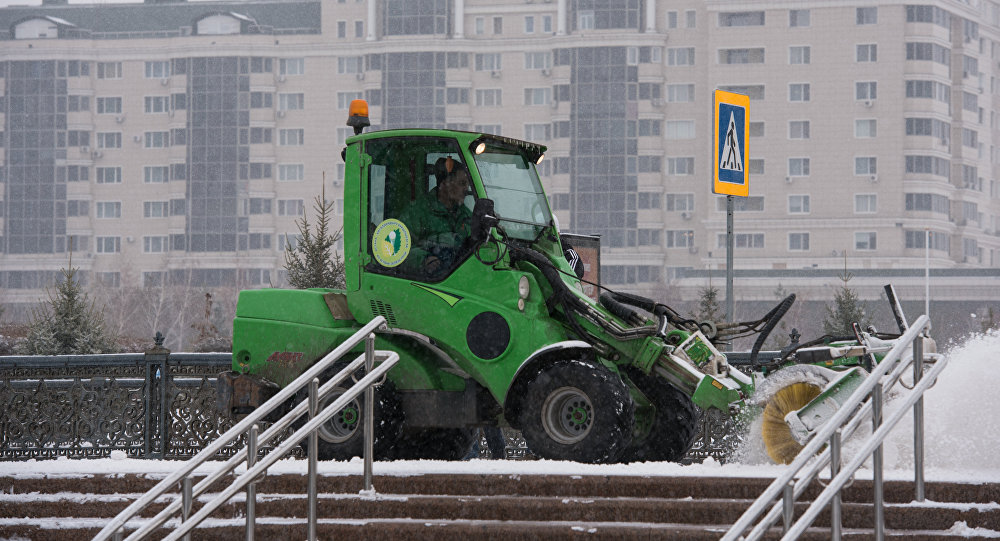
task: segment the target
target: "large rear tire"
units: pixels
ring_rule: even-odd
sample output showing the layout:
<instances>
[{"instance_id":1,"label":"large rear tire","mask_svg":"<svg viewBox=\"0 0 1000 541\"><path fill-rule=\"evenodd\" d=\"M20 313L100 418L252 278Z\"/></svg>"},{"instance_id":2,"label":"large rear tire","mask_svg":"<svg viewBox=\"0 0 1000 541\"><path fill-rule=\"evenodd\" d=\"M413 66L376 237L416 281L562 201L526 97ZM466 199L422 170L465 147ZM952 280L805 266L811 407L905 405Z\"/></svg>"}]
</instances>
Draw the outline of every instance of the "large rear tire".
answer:
<instances>
[{"instance_id":1,"label":"large rear tire","mask_svg":"<svg viewBox=\"0 0 1000 541\"><path fill-rule=\"evenodd\" d=\"M627 388L619 377L603 366L579 360L561 360L545 367L527 384L520 421L524 438L531 452L543 458L591 463L616 463L631 442L634 413L634 405Z\"/></svg>"},{"instance_id":2,"label":"large rear tire","mask_svg":"<svg viewBox=\"0 0 1000 541\"><path fill-rule=\"evenodd\" d=\"M338 412L318 429L318 460L349 460L354 457L363 457L364 449L364 392ZM374 408L374 434L373 447L375 459L385 459L390 457L391 449L398 442L403 422L403 414L401 405L392 382L387 379L381 384L375 387ZM353 383L349 378L336 387L319 402L319 411L334 402L348 390ZM297 400L308 400L308 391L304 389L296 395ZM302 417L293 425L296 430L308 421L307 415ZM347 364L342 364L335 367L330 375L338 373ZM308 437L299 444L308 453ZM363 368L353 375L359 380L364 374Z\"/></svg>"},{"instance_id":3,"label":"large rear tire","mask_svg":"<svg viewBox=\"0 0 1000 541\"><path fill-rule=\"evenodd\" d=\"M656 409L655 417L649 435L642 441L630 448L626 454L626 461L678 461L684 458L698 436L701 413L688 396L660 378L639 373L632 376L632 380Z\"/></svg>"}]
</instances>

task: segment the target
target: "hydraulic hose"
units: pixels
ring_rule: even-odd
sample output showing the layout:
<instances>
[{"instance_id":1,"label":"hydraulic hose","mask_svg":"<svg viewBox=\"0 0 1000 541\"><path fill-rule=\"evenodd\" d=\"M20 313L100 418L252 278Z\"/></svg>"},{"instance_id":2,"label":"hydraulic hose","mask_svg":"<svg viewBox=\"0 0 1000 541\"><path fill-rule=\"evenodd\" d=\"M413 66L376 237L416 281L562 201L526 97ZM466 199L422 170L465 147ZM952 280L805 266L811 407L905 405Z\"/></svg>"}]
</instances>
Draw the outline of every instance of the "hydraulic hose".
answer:
<instances>
[{"instance_id":1,"label":"hydraulic hose","mask_svg":"<svg viewBox=\"0 0 1000 541\"><path fill-rule=\"evenodd\" d=\"M577 296L566 284L563 280L558 269L542 254L531 248L514 242L507 242L513 260L522 260L531 264L538 268L552 288L554 300L563 305L567 313L567 317L571 317L570 311L600 327L618 340L630 340L652 335L657 332L657 328L653 326L634 327L629 329L624 329L607 321L589 305ZM583 332L578 327L576 332ZM576 326L571 320L570 324Z\"/></svg>"},{"instance_id":2,"label":"hydraulic hose","mask_svg":"<svg viewBox=\"0 0 1000 541\"><path fill-rule=\"evenodd\" d=\"M751 350L750 357L750 363L752 367L757 367L757 358L764 343L770 334L794 302L796 297L795 294L790 294L762 318L765 322L756 339Z\"/></svg>"}]
</instances>

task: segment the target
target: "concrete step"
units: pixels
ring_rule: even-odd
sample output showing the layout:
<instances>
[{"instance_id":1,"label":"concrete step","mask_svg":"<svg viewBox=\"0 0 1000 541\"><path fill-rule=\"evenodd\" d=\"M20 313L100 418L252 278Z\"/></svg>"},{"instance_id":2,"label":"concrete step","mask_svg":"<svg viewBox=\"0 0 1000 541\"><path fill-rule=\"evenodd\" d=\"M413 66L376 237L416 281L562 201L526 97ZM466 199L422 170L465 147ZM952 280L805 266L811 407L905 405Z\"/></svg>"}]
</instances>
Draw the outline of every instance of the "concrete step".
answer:
<instances>
[{"instance_id":1,"label":"concrete step","mask_svg":"<svg viewBox=\"0 0 1000 541\"><path fill-rule=\"evenodd\" d=\"M349 535L354 539L466 539L472 536L530 539L568 539L586 536L590 539L717 539L771 482L765 478L586 475L434 474L414 476L375 476L376 495L359 494L363 481L358 475L326 475L319 477L319 530L321 538ZM110 519L158 482L162 476L126 475L91 475L71 477L0 477L0 539L81 539L93 536ZM1000 529L1000 484L927 483L928 502L914 504L912 483L893 481L885 484L887 533L914 539L952 539ZM285 474L268 476L257 484L257 539L305 538L306 478L302 475ZM846 538L868 538L874 519L870 481L857 481L844 494L843 524ZM241 494L218 510L193 539L243 539L245 500ZM829 539L828 514L821 515L805 538ZM150 518L177 495L173 494L150 506L141 516ZM823 488L818 485L808 490L807 501ZM211 497L211 492L198 499L204 502ZM799 514L807 504L797 504Z\"/></svg>"}]
</instances>

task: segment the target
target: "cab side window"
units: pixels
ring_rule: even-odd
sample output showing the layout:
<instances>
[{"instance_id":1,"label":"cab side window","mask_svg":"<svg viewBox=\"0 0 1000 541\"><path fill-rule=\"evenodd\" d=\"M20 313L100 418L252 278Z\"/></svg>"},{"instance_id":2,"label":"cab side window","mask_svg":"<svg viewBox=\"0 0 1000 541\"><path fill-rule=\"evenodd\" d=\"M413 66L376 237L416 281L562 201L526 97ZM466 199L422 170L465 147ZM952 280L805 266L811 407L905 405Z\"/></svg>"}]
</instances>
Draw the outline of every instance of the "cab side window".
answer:
<instances>
[{"instance_id":1,"label":"cab side window","mask_svg":"<svg viewBox=\"0 0 1000 541\"><path fill-rule=\"evenodd\" d=\"M372 160L369 170L368 235L367 249L373 260L366 269L370 272L427 281L440 281L471 254L471 247L466 246L473 201L467 167L462 161L462 153L454 140L429 137L369 139L365 150Z\"/></svg>"}]
</instances>

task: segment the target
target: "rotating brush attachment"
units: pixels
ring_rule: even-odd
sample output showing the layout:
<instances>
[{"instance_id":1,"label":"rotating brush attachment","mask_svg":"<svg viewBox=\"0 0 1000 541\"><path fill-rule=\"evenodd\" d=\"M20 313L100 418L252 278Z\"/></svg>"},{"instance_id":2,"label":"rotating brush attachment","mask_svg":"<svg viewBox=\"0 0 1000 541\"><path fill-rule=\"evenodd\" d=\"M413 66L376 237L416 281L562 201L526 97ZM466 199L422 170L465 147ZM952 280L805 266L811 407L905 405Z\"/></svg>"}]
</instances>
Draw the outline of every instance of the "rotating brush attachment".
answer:
<instances>
[{"instance_id":1,"label":"rotating brush attachment","mask_svg":"<svg viewBox=\"0 0 1000 541\"><path fill-rule=\"evenodd\" d=\"M786 415L803 407L820 394L821 390L818 386L807 383L798 382L779 389L768 401L763 413L761 430L766 452L775 463L782 464L790 464L804 447L793 438L790 428L784 421Z\"/></svg>"}]
</instances>

